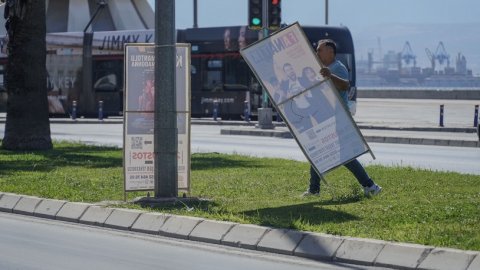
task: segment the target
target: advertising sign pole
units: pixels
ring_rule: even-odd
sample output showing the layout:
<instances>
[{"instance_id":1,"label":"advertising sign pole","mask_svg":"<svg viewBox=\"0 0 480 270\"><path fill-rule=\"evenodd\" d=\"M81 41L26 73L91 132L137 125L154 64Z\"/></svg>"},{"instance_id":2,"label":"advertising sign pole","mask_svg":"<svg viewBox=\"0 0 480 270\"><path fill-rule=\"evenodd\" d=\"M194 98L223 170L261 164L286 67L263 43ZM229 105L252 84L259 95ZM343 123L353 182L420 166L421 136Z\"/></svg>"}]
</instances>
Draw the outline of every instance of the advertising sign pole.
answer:
<instances>
[{"instance_id":1,"label":"advertising sign pole","mask_svg":"<svg viewBox=\"0 0 480 270\"><path fill-rule=\"evenodd\" d=\"M155 7L155 60L155 95L154 132L154 151L155 159L154 163L155 177L155 197L160 198L177 197L178 193L177 180L177 158L178 146L176 110L175 79L175 61L176 57L175 44L175 1L167 0L157 0Z\"/></svg>"}]
</instances>

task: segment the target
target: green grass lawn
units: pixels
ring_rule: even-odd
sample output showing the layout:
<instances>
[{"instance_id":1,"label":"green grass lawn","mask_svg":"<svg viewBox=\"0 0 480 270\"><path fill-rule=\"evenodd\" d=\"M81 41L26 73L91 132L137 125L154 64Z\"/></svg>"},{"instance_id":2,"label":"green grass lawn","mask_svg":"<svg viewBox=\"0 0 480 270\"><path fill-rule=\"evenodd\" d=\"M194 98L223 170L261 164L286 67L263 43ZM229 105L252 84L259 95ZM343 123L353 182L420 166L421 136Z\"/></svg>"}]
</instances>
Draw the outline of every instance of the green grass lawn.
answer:
<instances>
[{"instance_id":1,"label":"green grass lawn","mask_svg":"<svg viewBox=\"0 0 480 270\"><path fill-rule=\"evenodd\" d=\"M234 155L212 154L193 154L191 167L192 189L191 195L211 200L194 206L193 212L179 206L154 210L183 215L191 215L214 219L333 234L338 235L371 238L473 250L480 250L480 176L438 172L401 167L368 166L367 170L374 180L385 189L381 194L373 198L365 198L360 187L350 172L343 167L335 170L327 175L328 186L322 184L321 197L300 198L301 193L308 187L309 167L307 163L280 159L256 158ZM0 150L0 191L73 201L95 202L123 200L122 151L116 148L86 146L72 143L56 143L54 150L41 152L23 153ZM128 194L129 200L146 194L138 192Z\"/></svg>"}]
</instances>

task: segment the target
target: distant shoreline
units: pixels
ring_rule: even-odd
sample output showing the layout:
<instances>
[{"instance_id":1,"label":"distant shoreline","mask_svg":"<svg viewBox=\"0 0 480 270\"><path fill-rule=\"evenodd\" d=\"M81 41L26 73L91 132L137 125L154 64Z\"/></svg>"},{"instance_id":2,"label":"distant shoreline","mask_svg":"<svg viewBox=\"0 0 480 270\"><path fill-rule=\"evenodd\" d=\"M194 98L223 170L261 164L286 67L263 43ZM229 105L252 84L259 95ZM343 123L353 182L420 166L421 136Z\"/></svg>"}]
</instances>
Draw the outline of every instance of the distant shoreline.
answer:
<instances>
[{"instance_id":1,"label":"distant shoreline","mask_svg":"<svg viewBox=\"0 0 480 270\"><path fill-rule=\"evenodd\" d=\"M447 99L470 100L480 100L480 88L463 88L459 89L445 88L432 88L410 87L358 87L357 98L383 98L424 99Z\"/></svg>"}]
</instances>

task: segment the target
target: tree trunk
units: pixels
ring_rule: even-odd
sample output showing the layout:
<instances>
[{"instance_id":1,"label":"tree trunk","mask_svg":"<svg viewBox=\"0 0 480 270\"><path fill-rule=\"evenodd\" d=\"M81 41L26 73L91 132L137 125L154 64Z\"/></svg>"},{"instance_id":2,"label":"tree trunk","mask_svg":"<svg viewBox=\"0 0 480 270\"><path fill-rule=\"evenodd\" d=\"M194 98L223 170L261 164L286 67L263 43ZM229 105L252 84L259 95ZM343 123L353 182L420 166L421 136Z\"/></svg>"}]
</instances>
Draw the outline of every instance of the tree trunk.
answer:
<instances>
[{"instance_id":1,"label":"tree trunk","mask_svg":"<svg viewBox=\"0 0 480 270\"><path fill-rule=\"evenodd\" d=\"M9 13L7 30L9 39L8 46L8 61L5 78L8 96L7 105L7 115L5 129L5 134L2 145L3 149L16 150L44 150L52 148L49 119L46 83L46 32L45 1L31 0L16 0L14 5L7 8Z\"/></svg>"}]
</instances>

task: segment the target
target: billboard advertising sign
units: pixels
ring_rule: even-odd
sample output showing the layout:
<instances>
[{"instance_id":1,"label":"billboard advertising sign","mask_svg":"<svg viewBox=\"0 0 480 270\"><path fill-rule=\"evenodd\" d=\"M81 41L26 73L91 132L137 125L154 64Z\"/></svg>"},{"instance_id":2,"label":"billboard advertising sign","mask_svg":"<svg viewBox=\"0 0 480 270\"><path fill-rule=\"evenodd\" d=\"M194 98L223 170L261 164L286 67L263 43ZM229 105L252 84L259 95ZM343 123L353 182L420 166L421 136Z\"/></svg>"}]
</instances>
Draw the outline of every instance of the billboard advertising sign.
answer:
<instances>
[{"instance_id":1,"label":"billboard advertising sign","mask_svg":"<svg viewBox=\"0 0 480 270\"><path fill-rule=\"evenodd\" d=\"M295 23L257 42L242 50L241 53L268 94L273 104L282 116L303 152L320 175L365 153L371 151L331 81L321 76L319 72L322 66L299 24Z\"/></svg>"},{"instance_id":2,"label":"billboard advertising sign","mask_svg":"<svg viewBox=\"0 0 480 270\"><path fill-rule=\"evenodd\" d=\"M154 86L155 48L154 44L127 44L125 48L125 89L124 124L124 167L125 191L154 190L154 128L154 93ZM190 187L190 105L188 97L190 96L190 44L176 44L176 82L178 149L178 189L189 192Z\"/></svg>"}]
</instances>

